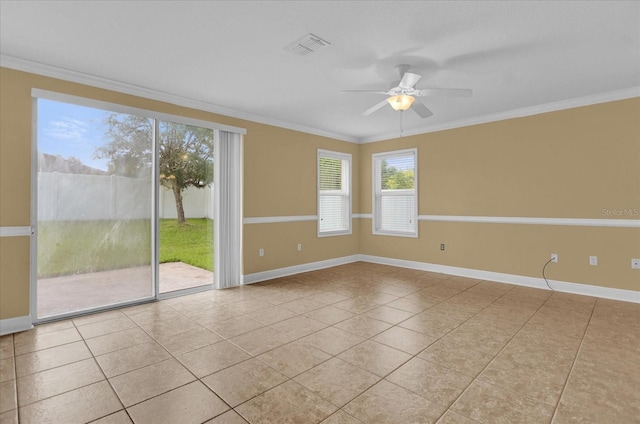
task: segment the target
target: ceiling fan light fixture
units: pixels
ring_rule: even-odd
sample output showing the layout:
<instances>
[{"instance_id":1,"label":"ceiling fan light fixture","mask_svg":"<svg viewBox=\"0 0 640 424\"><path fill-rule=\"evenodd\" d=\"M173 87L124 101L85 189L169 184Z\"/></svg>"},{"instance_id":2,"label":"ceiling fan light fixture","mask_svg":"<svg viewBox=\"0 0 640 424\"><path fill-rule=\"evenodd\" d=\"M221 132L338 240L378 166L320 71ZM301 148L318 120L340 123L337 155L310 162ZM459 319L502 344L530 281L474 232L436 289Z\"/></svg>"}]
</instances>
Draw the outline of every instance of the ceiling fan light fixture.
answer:
<instances>
[{"instance_id":1,"label":"ceiling fan light fixture","mask_svg":"<svg viewBox=\"0 0 640 424\"><path fill-rule=\"evenodd\" d=\"M388 98L387 101L395 111L405 111L409 109L415 100L413 96L401 94L400 95L396 95Z\"/></svg>"}]
</instances>

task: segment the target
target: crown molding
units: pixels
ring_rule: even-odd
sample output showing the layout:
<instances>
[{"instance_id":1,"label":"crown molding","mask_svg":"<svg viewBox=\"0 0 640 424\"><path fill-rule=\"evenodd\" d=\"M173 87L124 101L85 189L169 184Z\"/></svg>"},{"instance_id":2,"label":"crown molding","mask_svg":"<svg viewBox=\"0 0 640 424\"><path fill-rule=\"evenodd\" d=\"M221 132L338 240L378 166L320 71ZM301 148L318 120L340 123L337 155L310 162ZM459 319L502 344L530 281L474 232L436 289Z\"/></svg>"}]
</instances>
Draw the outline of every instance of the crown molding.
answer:
<instances>
[{"instance_id":1,"label":"crown molding","mask_svg":"<svg viewBox=\"0 0 640 424\"><path fill-rule=\"evenodd\" d=\"M167 103L253 122L335 139L358 144L360 139L304 126L259 115L243 112L202 101L127 83L71 70L28 60L0 53L0 66L16 70L90 86Z\"/></svg>"},{"instance_id":2,"label":"crown molding","mask_svg":"<svg viewBox=\"0 0 640 424\"><path fill-rule=\"evenodd\" d=\"M640 97L640 86L637 86L624 89L554 102L480 116L411 130L404 130L403 137L411 136L446 130L493 122L510 119L518 118L579 107L638 97ZM365 137L360 139L359 143L362 144L399 138L397 132L377 136Z\"/></svg>"}]
</instances>

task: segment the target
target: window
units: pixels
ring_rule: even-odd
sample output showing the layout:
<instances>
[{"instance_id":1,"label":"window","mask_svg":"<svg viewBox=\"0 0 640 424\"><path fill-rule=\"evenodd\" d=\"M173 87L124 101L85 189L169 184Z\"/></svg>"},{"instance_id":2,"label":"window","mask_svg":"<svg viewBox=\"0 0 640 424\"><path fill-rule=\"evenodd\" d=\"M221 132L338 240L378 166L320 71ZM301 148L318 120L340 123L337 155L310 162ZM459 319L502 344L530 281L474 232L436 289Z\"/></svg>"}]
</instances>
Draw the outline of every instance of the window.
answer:
<instances>
[{"instance_id":1,"label":"window","mask_svg":"<svg viewBox=\"0 0 640 424\"><path fill-rule=\"evenodd\" d=\"M323 236L351 234L351 155L323 150L318 150L318 235Z\"/></svg>"},{"instance_id":2,"label":"window","mask_svg":"<svg viewBox=\"0 0 640 424\"><path fill-rule=\"evenodd\" d=\"M417 221L417 149L411 149L377 154L373 154L373 234L379 234L414 237L418 237Z\"/></svg>"}]
</instances>

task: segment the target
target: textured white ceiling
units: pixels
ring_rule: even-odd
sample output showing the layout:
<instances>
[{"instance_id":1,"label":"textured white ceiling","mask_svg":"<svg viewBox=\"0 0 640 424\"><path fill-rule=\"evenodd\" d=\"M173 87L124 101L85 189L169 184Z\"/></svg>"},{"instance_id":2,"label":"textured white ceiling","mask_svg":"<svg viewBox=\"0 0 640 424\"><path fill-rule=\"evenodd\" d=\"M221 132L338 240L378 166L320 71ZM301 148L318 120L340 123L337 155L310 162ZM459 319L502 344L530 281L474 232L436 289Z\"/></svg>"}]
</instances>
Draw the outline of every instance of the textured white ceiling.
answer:
<instances>
[{"instance_id":1,"label":"textured white ceiling","mask_svg":"<svg viewBox=\"0 0 640 424\"><path fill-rule=\"evenodd\" d=\"M404 63L412 65L412 71L424 75L416 87L448 87L473 88L473 98L428 97L423 100L435 115L423 120L411 111L404 113L403 126L406 135L507 114L516 110L614 92L632 93L640 87L640 1L531 1L415 2L391 1L276 1L0 1L0 6L0 48L4 66L16 58L41 63L207 103L228 109L230 114L335 135L345 139L365 141L397 136L400 131L400 113L386 107L365 118L360 113L385 98L370 94L342 94L343 89L386 89L397 78L393 66ZM282 48L310 32L330 42L331 46L307 56L295 56Z\"/></svg>"}]
</instances>

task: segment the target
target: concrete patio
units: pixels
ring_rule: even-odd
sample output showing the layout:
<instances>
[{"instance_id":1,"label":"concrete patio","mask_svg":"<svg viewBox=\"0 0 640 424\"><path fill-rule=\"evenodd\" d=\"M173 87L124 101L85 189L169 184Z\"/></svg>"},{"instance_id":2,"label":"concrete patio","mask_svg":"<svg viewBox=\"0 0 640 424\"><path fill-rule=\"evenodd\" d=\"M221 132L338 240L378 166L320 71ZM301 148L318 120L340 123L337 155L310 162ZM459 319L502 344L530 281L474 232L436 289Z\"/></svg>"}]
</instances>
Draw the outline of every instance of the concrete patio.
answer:
<instances>
[{"instance_id":1,"label":"concrete patio","mask_svg":"<svg viewBox=\"0 0 640 424\"><path fill-rule=\"evenodd\" d=\"M46 317L129 301L151 296L152 292L151 270L150 266L144 266L107 271L63 276L38 280L38 318ZM159 293L168 293L173 291L213 284L213 273L209 271L180 262L160 264L159 270Z\"/></svg>"}]
</instances>

